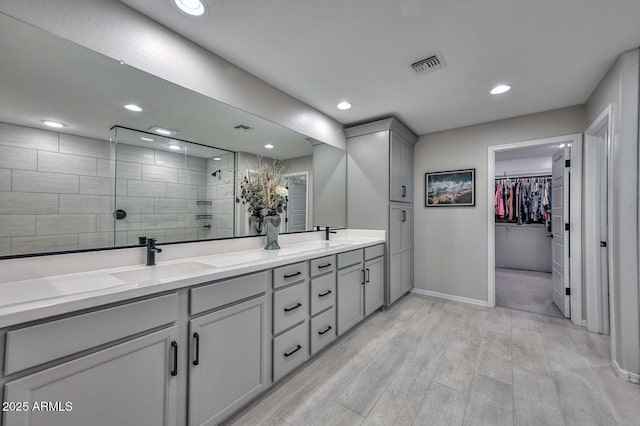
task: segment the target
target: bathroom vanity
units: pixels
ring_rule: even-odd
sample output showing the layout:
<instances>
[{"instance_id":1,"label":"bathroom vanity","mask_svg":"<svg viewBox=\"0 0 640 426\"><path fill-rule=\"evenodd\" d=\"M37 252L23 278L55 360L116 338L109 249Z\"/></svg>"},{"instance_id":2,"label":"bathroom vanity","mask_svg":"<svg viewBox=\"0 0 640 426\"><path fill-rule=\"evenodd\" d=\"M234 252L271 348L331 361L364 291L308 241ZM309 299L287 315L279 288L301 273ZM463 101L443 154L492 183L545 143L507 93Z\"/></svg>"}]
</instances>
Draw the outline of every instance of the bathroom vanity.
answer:
<instances>
[{"instance_id":1,"label":"bathroom vanity","mask_svg":"<svg viewBox=\"0 0 640 426\"><path fill-rule=\"evenodd\" d=\"M6 304L0 307L0 350L2 366L3 425L62 425L66 426L107 425L217 425L313 357L384 304L384 237L344 237L330 241L316 240L290 244L276 253L253 249L159 262L157 266L119 268L7 283L0 288L0 299ZM40 401L47 401L46 411L33 411Z\"/></svg>"}]
</instances>

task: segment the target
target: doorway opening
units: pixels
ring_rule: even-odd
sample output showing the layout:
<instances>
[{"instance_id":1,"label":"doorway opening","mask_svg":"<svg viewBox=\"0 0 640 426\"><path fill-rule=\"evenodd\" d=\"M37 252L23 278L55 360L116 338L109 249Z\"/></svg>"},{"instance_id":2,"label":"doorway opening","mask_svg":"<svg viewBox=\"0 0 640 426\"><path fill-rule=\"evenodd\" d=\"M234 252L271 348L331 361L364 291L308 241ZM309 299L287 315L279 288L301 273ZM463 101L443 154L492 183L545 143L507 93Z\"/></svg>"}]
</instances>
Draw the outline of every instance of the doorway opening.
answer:
<instances>
[{"instance_id":1,"label":"doorway opening","mask_svg":"<svg viewBox=\"0 0 640 426\"><path fill-rule=\"evenodd\" d=\"M499 306L562 318L570 318L577 323L582 324L581 269L581 227L580 208L570 209L570 206L581 206L582 135L570 135L565 136L489 147L488 208L489 307Z\"/></svg>"},{"instance_id":2,"label":"doorway opening","mask_svg":"<svg viewBox=\"0 0 640 426\"><path fill-rule=\"evenodd\" d=\"M284 175L288 192L288 200L287 207L283 215L284 217L281 224L281 232L285 233L298 232L303 232L310 229L309 226L309 173L305 171L306 172L292 173Z\"/></svg>"},{"instance_id":3,"label":"doorway opening","mask_svg":"<svg viewBox=\"0 0 640 426\"><path fill-rule=\"evenodd\" d=\"M611 313L613 293L611 290L612 276L610 243L611 237L609 222L611 203L610 150L612 130L611 108L609 105L585 132L584 161L585 170L589 171L584 176L585 188L589 188L584 194L584 229L585 283L586 326L589 331L604 334L611 334L613 343L613 325L614 317Z\"/></svg>"}]
</instances>

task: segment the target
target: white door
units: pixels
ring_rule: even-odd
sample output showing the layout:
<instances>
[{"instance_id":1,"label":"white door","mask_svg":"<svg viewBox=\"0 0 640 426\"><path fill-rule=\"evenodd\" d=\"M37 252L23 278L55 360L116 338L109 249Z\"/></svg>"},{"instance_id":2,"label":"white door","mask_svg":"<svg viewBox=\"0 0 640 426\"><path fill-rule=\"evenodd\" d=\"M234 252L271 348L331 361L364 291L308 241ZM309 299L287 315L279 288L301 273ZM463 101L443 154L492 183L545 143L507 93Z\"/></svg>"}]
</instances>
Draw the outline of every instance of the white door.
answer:
<instances>
[{"instance_id":1,"label":"white door","mask_svg":"<svg viewBox=\"0 0 640 426\"><path fill-rule=\"evenodd\" d=\"M599 270L600 283L599 287L600 291L601 333L608 335L610 334L609 291L609 274L608 251L607 243L608 241L608 142L609 138L608 131L608 126L605 126L598 145L600 153L599 158L599 197L598 201L599 209L598 227L599 239L595 244L599 244L599 262L597 262Z\"/></svg>"},{"instance_id":2,"label":"white door","mask_svg":"<svg viewBox=\"0 0 640 426\"><path fill-rule=\"evenodd\" d=\"M288 177L287 187L289 191L287 208L281 231L284 232L302 232L307 230L307 174L302 174Z\"/></svg>"},{"instance_id":3,"label":"white door","mask_svg":"<svg viewBox=\"0 0 640 426\"><path fill-rule=\"evenodd\" d=\"M552 275L553 289L552 300L566 318L570 318L570 305L569 246L569 231L565 229L569 216L569 168L565 161L569 159L569 148L562 148L553 156L552 179L552 232L553 236L552 253Z\"/></svg>"}]
</instances>

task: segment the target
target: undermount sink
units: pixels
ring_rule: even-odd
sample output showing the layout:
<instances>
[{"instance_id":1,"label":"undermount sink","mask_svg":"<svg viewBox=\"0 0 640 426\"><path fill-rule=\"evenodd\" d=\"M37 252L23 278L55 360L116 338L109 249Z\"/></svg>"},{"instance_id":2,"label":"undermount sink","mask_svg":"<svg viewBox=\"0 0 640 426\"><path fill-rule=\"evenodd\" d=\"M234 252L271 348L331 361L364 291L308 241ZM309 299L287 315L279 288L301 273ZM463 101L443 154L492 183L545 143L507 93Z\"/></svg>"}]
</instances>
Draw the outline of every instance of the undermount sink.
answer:
<instances>
[{"instance_id":1,"label":"undermount sink","mask_svg":"<svg viewBox=\"0 0 640 426\"><path fill-rule=\"evenodd\" d=\"M238 265L259 260L265 259L265 252L260 252L258 253L248 253L240 255L232 253L228 254L220 255L216 255L214 260L212 260L210 264L215 267L219 267L220 268Z\"/></svg>"},{"instance_id":2,"label":"undermount sink","mask_svg":"<svg viewBox=\"0 0 640 426\"><path fill-rule=\"evenodd\" d=\"M197 262L187 262L175 264L158 266L152 266L140 269L111 273L110 275L125 282L133 283L155 281L179 275L194 273L212 268L213 266Z\"/></svg>"}]
</instances>

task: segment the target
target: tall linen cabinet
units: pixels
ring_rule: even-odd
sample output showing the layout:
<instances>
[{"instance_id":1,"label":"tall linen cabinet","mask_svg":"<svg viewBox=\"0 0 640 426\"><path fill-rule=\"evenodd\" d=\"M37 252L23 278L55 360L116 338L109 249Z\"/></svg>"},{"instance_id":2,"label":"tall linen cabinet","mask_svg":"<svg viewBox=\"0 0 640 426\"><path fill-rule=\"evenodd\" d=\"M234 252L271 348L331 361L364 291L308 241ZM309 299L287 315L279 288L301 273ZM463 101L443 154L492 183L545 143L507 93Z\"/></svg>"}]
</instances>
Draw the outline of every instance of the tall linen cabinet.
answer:
<instances>
[{"instance_id":1,"label":"tall linen cabinet","mask_svg":"<svg viewBox=\"0 0 640 426\"><path fill-rule=\"evenodd\" d=\"M347 227L355 229L386 229L385 305L389 306L413 287L413 149L418 137L395 118L390 118L345 129L347 140Z\"/></svg>"}]
</instances>

